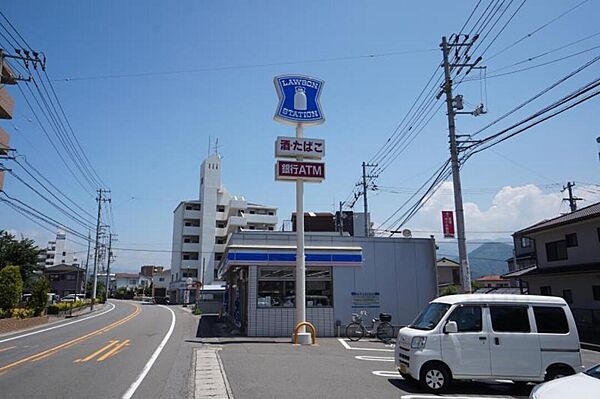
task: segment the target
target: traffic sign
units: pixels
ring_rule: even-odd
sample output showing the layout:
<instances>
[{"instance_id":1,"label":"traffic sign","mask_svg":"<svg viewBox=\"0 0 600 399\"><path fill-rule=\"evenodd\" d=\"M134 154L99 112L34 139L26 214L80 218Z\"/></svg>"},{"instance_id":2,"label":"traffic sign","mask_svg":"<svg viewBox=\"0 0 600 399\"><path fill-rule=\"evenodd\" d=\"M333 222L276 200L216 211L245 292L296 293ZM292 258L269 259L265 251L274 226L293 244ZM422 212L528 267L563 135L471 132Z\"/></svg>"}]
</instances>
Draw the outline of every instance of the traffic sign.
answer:
<instances>
[{"instance_id":1,"label":"traffic sign","mask_svg":"<svg viewBox=\"0 0 600 399\"><path fill-rule=\"evenodd\" d=\"M300 75L283 75L274 77L274 82L279 99L279 103L274 118L278 122L295 125L301 123L304 125L315 125L322 124L325 120L324 116L321 109L319 98L324 82L321 80L306 76Z\"/></svg>"}]
</instances>

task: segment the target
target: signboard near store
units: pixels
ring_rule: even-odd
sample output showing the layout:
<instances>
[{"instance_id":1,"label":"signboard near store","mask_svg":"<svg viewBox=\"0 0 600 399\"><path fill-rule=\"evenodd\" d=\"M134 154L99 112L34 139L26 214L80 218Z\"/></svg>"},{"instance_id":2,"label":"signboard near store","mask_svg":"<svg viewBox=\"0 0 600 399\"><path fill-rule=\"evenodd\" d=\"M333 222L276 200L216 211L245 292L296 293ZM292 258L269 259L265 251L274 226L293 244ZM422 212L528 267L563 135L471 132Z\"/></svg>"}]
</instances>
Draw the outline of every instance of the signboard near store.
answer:
<instances>
[{"instance_id":1,"label":"signboard near store","mask_svg":"<svg viewBox=\"0 0 600 399\"><path fill-rule=\"evenodd\" d=\"M362 309L369 308L380 308L380 292L351 292L352 300L352 308L358 308Z\"/></svg>"},{"instance_id":2,"label":"signboard near store","mask_svg":"<svg viewBox=\"0 0 600 399\"><path fill-rule=\"evenodd\" d=\"M321 162L307 162L299 161L277 160L275 175L275 180L291 180L295 181L298 180L314 182L320 182L325 179L325 163Z\"/></svg>"},{"instance_id":3,"label":"signboard near store","mask_svg":"<svg viewBox=\"0 0 600 399\"><path fill-rule=\"evenodd\" d=\"M287 75L283 76L275 76L274 81L279 99L279 103L274 118L278 122L295 125L300 123L307 126L312 125L322 124L325 120L319 101L319 97L324 83L322 80L300 75Z\"/></svg>"},{"instance_id":4,"label":"signboard near store","mask_svg":"<svg viewBox=\"0 0 600 399\"><path fill-rule=\"evenodd\" d=\"M275 145L275 157L290 158L294 158L300 156L307 158L320 159L325 156L325 141L321 139L286 137L278 136Z\"/></svg>"},{"instance_id":5,"label":"signboard near store","mask_svg":"<svg viewBox=\"0 0 600 399\"><path fill-rule=\"evenodd\" d=\"M453 211L442 211L442 221L444 238L454 238L455 236L454 219L454 215Z\"/></svg>"}]
</instances>

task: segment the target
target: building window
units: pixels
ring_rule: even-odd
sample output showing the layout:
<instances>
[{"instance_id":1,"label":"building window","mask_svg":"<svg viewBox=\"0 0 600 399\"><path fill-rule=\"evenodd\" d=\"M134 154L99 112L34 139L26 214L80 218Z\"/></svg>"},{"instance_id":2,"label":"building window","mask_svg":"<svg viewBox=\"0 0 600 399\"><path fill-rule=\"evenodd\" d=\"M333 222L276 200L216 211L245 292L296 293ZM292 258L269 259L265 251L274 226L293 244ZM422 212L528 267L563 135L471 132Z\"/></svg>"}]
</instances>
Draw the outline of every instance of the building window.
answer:
<instances>
[{"instance_id":1,"label":"building window","mask_svg":"<svg viewBox=\"0 0 600 399\"><path fill-rule=\"evenodd\" d=\"M187 210L197 210L197 211L201 210L201 205L199 204L187 204L185 208Z\"/></svg>"},{"instance_id":2,"label":"building window","mask_svg":"<svg viewBox=\"0 0 600 399\"><path fill-rule=\"evenodd\" d=\"M161 276L159 279L159 282L163 282L164 280L163 276L162 278Z\"/></svg>"},{"instance_id":3,"label":"building window","mask_svg":"<svg viewBox=\"0 0 600 399\"><path fill-rule=\"evenodd\" d=\"M217 221L216 223L216 227L219 228L225 228L226 226L226 222L221 221Z\"/></svg>"},{"instance_id":4,"label":"building window","mask_svg":"<svg viewBox=\"0 0 600 399\"><path fill-rule=\"evenodd\" d=\"M189 268L191 269L182 269L182 277L185 278L189 278L187 277L193 278L197 278L198 273L197 269L193 268L195 269Z\"/></svg>"},{"instance_id":5,"label":"building window","mask_svg":"<svg viewBox=\"0 0 600 399\"><path fill-rule=\"evenodd\" d=\"M215 243L218 244L225 244L226 238L222 237L215 237Z\"/></svg>"},{"instance_id":6,"label":"building window","mask_svg":"<svg viewBox=\"0 0 600 399\"><path fill-rule=\"evenodd\" d=\"M129 279L128 282L128 284L133 285L137 285L137 280L135 279Z\"/></svg>"},{"instance_id":7,"label":"building window","mask_svg":"<svg viewBox=\"0 0 600 399\"><path fill-rule=\"evenodd\" d=\"M551 296L552 294L551 286L541 286L540 289L540 294L543 295L547 296Z\"/></svg>"},{"instance_id":8,"label":"building window","mask_svg":"<svg viewBox=\"0 0 600 399\"><path fill-rule=\"evenodd\" d=\"M184 243L199 243L199 236L184 236L183 239Z\"/></svg>"},{"instance_id":9,"label":"building window","mask_svg":"<svg viewBox=\"0 0 600 399\"><path fill-rule=\"evenodd\" d=\"M531 239L527 237L521 237L521 247L523 248L527 248L531 246Z\"/></svg>"},{"instance_id":10,"label":"building window","mask_svg":"<svg viewBox=\"0 0 600 399\"><path fill-rule=\"evenodd\" d=\"M224 254L221 253L215 253L214 259L216 260L214 261L220 261L222 259L222 255Z\"/></svg>"},{"instance_id":11,"label":"building window","mask_svg":"<svg viewBox=\"0 0 600 399\"><path fill-rule=\"evenodd\" d=\"M225 212L225 206L223 205L217 205L216 208L217 212Z\"/></svg>"},{"instance_id":12,"label":"building window","mask_svg":"<svg viewBox=\"0 0 600 399\"><path fill-rule=\"evenodd\" d=\"M255 214L255 211L254 210L250 210L249 213L250 214Z\"/></svg>"},{"instance_id":13,"label":"building window","mask_svg":"<svg viewBox=\"0 0 600 399\"><path fill-rule=\"evenodd\" d=\"M572 290L568 289L565 289L561 292L563 293L563 297L568 304L572 304L573 302L572 294Z\"/></svg>"},{"instance_id":14,"label":"building window","mask_svg":"<svg viewBox=\"0 0 600 399\"><path fill-rule=\"evenodd\" d=\"M262 267L259 269L257 306L262 308L269 307L295 307L295 272L293 268ZM333 295L332 272L330 267L316 268L310 268L306 269L306 307L329 307L333 306Z\"/></svg>"},{"instance_id":15,"label":"building window","mask_svg":"<svg viewBox=\"0 0 600 399\"><path fill-rule=\"evenodd\" d=\"M213 278L214 280L218 280L218 271L216 268L213 272Z\"/></svg>"},{"instance_id":16,"label":"building window","mask_svg":"<svg viewBox=\"0 0 600 399\"><path fill-rule=\"evenodd\" d=\"M182 260L198 260L199 258L198 253L196 252L183 252L182 255Z\"/></svg>"},{"instance_id":17,"label":"building window","mask_svg":"<svg viewBox=\"0 0 600 399\"><path fill-rule=\"evenodd\" d=\"M63 257L66 256L66 251L63 251L62 254Z\"/></svg>"},{"instance_id":18,"label":"building window","mask_svg":"<svg viewBox=\"0 0 600 399\"><path fill-rule=\"evenodd\" d=\"M567 248L572 247L576 247L578 246L577 235L576 233L570 233L572 234L568 234L565 236L566 246Z\"/></svg>"},{"instance_id":19,"label":"building window","mask_svg":"<svg viewBox=\"0 0 600 399\"><path fill-rule=\"evenodd\" d=\"M554 261L567 260L568 258L566 240L557 241L546 243L546 253L548 262Z\"/></svg>"},{"instance_id":20,"label":"building window","mask_svg":"<svg viewBox=\"0 0 600 399\"><path fill-rule=\"evenodd\" d=\"M273 211L269 211L268 214L269 215L273 216L274 214L274 212Z\"/></svg>"},{"instance_id":21,"label":"building window","mask_svg":"<svg viewBox=\"0 0 600 399\"><path fill-rule=\"evenodd\" d=\"M269 226L268 229L269 231L273 231L274 229L274 227L273 226Z\"/></svg>"},{"instance_id":22,"label":"building window","mask_svg":"<svg viewBox=\"0 0 600 399\"><path fill-rule=\"evenodd\" d=\"M592 286L593 294L593 299L597 301L600 301L600 286L594 285L596 286Z\"/></svg>"},{"instance_id":23,"label":"building window","mask_svg":"<svg viewBox=\"0 0 600 399\"><path fill-rule=\"evenodd\" d=\"M200 225L200 220L198 219L185 219L184 222L184 226L189 227L199 227Z\"/></svg>"}]
</instances>

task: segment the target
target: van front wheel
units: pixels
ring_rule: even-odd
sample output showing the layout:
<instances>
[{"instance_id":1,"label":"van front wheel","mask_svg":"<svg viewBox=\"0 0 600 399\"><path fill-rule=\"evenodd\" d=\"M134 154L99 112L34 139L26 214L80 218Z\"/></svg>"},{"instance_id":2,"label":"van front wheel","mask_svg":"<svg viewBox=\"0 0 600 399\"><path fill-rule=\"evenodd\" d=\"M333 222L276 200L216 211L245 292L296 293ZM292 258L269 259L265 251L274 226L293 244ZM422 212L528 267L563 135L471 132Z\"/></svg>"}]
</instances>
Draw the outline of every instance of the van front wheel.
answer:
<instances>
[{"instance_id":1,"label":"van front wheel","mask_svg":"<svg viewBox=\"0 0 600 399\"><path fill-rule=\"evenodd\" d=\"M430 364L427 364L422 368L420 376L420 381L424 388L433 393L437 393L445 391L448 387L451 380L451 376L446 367L438 363L434 363Z\"/></svg>"}]
</instances>

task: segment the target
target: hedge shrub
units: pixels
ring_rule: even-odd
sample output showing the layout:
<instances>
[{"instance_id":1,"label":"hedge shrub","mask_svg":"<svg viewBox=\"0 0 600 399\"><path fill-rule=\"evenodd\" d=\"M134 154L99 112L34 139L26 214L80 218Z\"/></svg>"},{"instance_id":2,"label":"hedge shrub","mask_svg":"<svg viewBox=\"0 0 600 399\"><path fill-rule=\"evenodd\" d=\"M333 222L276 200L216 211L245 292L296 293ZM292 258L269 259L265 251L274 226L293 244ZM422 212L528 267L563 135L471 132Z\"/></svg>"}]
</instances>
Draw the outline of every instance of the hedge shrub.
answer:
<instances>
[{"instance_id":1,"label":"hedge shrub","mask_svg":"<svg viewBox=\"0 0 600 399\"><path fill-rule=\"evenodd\" d=\"M16 266L8 266L0 270L0 308L6 312L7 312L16 307L18 304L22 294L23 284L19 268Z\"/></svg>"}]
</instances>

